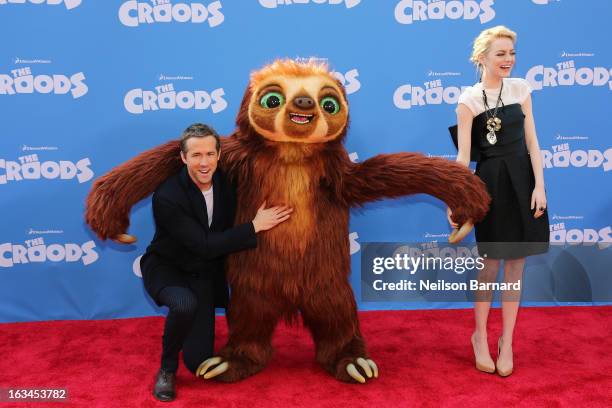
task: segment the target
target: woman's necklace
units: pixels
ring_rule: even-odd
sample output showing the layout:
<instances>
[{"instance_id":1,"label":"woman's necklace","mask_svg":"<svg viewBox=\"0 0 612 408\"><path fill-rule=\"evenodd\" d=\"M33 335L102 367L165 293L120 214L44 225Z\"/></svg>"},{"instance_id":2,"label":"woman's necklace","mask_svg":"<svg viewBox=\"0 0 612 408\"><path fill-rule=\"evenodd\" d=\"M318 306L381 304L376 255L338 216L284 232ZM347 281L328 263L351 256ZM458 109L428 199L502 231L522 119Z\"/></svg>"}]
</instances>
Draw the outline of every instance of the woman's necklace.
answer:
<instances>
[{"instance_id":1,"label":"woman's necklace","mask_svg":"<svg viewBox=\"0 0 612 408\"><path fill-rule=\"evenodd\" d=\"M486 93L484 87L482 92L483 94L483 100L485 108L485 113L487 118L486 127L489 132L487 133L486 137L489 143L493 145L497 143L497 139L496 132L499 132L501 129L501 119L497 117L498 108L501 101L501 97L503 89L503 79L501 85L501 86L498 98L494 109L491 115L489 111L491 110L488 104Z\"/></svg>"}]
</instances>

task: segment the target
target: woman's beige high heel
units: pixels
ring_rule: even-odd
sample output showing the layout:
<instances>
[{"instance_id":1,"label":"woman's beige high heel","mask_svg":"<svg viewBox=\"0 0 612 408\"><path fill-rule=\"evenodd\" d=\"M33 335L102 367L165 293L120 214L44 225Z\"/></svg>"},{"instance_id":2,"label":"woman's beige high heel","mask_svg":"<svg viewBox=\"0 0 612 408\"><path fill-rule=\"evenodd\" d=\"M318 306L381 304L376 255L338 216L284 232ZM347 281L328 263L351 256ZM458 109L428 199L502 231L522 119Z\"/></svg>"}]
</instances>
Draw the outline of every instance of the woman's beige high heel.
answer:
<instances>
[{"instance_id":1,"label":"woman's beige high heel","mask_svg":"<svg viewBox=\"0 0 612 408\"><path fill-rule=\"evenodd\" d=\"M499 362L499 358L501 351L502 337L500 337L498 341L498 361L497 359L496 365L497 373L502 377L506 377L512 374L513 370L513 363L511 359L511 365L507 368L501 367L500 369Z\"/></svg>"},{"instance_id":2,"label":"woman's beige high heel","mask_svg":"<svg viewBox=\"0 0 612 408\"><path fill-rule=\"evenodd\" d=\"M477 355L476 349L474 335L471 335L471 340L475 357L475 362L476 368L480 371L488 373L495 373L496 368L492 358L489 357L488 362L486 358L479 358L478 353Z\"/></svg>"}]
</instances>

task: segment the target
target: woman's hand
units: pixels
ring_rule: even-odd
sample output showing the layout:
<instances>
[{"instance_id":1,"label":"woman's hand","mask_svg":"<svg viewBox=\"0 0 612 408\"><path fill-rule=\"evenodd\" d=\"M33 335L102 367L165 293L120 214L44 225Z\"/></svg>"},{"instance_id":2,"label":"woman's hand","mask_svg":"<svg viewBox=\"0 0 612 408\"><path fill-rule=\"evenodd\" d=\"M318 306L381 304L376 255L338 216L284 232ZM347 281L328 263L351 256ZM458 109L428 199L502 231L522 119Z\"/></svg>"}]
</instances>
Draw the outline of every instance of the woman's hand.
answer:
<instances>
[{"instance_id":1,"label":"woman's hand","mask_svg":"<svg viewBox=\"0 0 612 408\"><path fill-rule=\"evenodd\" d=\"M545 191L543 187L536 187L533 191L531 199L531 208L532 210L536 209L534 216L536 219L543 215L547 207L547 203Z\"/></svg>"},{"instance_id":2,"label":"woman's hand","mask_svg":"<svg viewBox=\"0 0 612 408\"><path fill-rule=\"evenodd\" d=\"M452 220L452 212L450 208L448 206L447 208L447 218L449 223L453 229L458 229L459 227L459 225L457 223Z\"/></svg>"},{"instance_id":3,"label":"woman's hand","mask_svg":"<svg viewBox=\"0 0 612 408\"><path fill-rule=\"evenodd\" d=\"M449 223L453 229L448 239L449 243L454 244L458 243L466 236L470 233L474 226L473 221L470 219L464 222L461 226L452 219L452 211L447 207L447 218Z\"/></svg>"}]
</instances>

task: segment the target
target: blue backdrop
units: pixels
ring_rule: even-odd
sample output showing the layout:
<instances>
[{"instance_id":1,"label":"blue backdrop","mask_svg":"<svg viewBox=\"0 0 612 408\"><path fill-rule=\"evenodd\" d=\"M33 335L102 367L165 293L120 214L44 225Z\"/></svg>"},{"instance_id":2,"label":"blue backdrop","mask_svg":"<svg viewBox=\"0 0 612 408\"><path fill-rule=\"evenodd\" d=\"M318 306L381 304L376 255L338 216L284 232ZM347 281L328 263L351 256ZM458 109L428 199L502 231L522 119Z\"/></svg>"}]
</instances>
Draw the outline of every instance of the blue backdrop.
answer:
<instances>
[{"instance_id":1,"label":"blue backdrop","mask_svg":"<svg viewBox=\"0 0 612 408\"><path fill-rule=\"evenodd\" d=\"M349 92L352 124L345 146L358 161L382 152L415 151L456 159L446 128L455 122L454 108L461 88L475 83L478 75L468 60L472 41L482 29L503 23L518 32L517 61L513 76L526 78L534 89L534 114L544 161L553 241L612 243L610 178L612 151L608 137L612 122L611 2L607 0L493 0L471 1L365 0L236 0L204 1L0 0L0 215L0 321L109 318L160 314L143 290L137 262L154 233L149 199L132 211L130 231L140 238L135 246L121 246L98 240L83 222L84 200L95 178L147 148L176 137L191 122L211 123L221 134L230 134L250 71L281 57L326 59ZM371 205L352 213L350 231L354 288L361 309L454 307L458 304L362 302L360 297L359 252L361 243L445 240L449 232L444 204L430 197L418 196ZM156 94L173 89L177 95L169 102Z\"/></svg>"}]
</instances>

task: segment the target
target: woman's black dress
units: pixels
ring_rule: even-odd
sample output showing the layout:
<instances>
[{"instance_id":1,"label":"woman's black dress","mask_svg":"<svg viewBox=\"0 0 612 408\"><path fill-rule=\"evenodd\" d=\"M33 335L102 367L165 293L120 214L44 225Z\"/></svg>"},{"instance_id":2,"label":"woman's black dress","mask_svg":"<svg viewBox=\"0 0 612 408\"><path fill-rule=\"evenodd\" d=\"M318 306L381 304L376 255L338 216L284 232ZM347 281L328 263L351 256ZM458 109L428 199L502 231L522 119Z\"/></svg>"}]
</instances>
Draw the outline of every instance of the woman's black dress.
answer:
<instances>
[{"instance_id":1,"label":"woman's black dress","mask_svg":"<svg viewBox=\"0 0 612 408\"><path fill-rule=\"evenodd\" d=\"M513 259L546 252L549 245L549 223L547 210L540 218L534 219L535 209L531 210L531 198L535 183L533 171L525 140L524 121L525 116L518 102L498 108L497 116L502 122L502 129L497 133L497 142L493 145L485 138L488 131L486 127L487 116L485 111L474 117L472 126L478 135L474 148L478 148L481 157L477 165L475 174L485 183L492 199L490 210L482 222L475 225L477 243L480 255L495 259Z\"/></svg>"}]
</instances>

